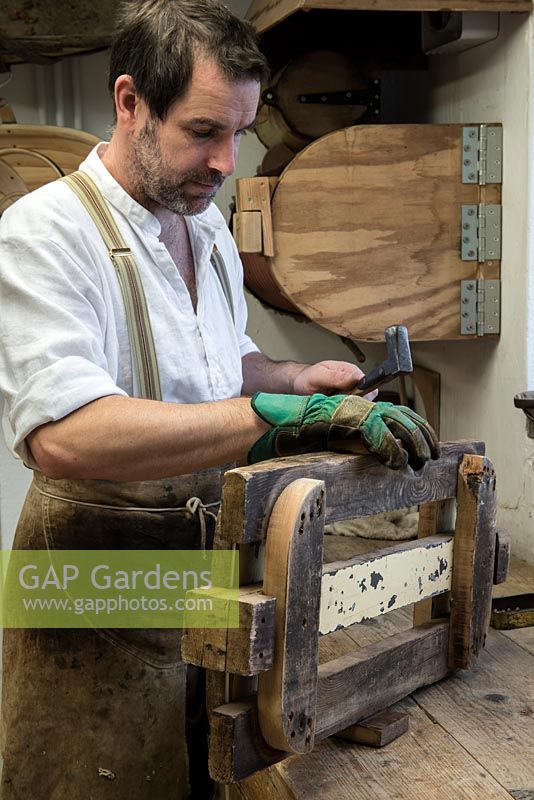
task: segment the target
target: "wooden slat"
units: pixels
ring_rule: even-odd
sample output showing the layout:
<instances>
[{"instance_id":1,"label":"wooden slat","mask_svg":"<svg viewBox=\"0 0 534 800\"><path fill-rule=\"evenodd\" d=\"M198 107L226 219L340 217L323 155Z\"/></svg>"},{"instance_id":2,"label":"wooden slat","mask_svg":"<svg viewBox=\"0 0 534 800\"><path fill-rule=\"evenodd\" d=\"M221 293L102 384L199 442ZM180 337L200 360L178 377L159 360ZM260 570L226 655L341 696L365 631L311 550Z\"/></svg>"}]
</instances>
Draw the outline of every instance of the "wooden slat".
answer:
<instances>
[{"instance_id":1,"label":"wooden slat","mask_svg":"<svg viewBox=\"0 0 534 800\"><path fill-rule=\"evenodd\" d=\"M292 481L303 476L325 481L327 499L326 522L373 514L454 497L456 493L457 467L464 453L484 453L483 442L467 442L442 443L440 460L428 462L420 472L414 473L410 467L394 472L381 465L371 456L340 455L328 453L282 458L228 471L225 475L222 497L221 522L224 541L228 544L264 540L268 520L274 504L281 491Z\"/></svg>"},{"instance_id":2,"label":"wooden slat","mask_svg":"<svg viewBox=\"0 0 534 800\"><path fill-rule=\"evenodd\" d=\"M453 536L431 536L424 539L400 543L384 550L358 556L347 561L324 565L321 589L321 613L319 631L323 634L401 608L427 596L431 597L450 589L453 564Z\"/></svg>"},{"instance_id":3,"label":"wooden slat","mask_svg":"<svg viewBox=\"0 0 534 800\"><path fill-rule=\"evenodd\" d=\"M321 739L368 716L385 709L419 687L439 680L448 674L447 657L449 629L448 622L437 621L396 635L319 666L319 679L317 697L317 725L316 738Z\"/></svg>"},{"instance_id":4,"label":"wooden slat","mask_svg":"<svg viewBox=\"0 0 534 800\"><path fill-rule=\"evenodd\" d=\"M439 680L448 673L447 658L449 626L447 622L433 622L428 625L406 631L319 666L317 699L316 741L388 707L420 686ZM283 758L286 754L270 748L259 734L257 719L256 698L247 701L227 704L214 710L211 715L210 773L214 779L224 783L235 782Z\"/></svg>"},{"instance_id":5,"label":"wooden slat","mask_svg":"<svg viewBox=\"0 0 534 800\"><path fill-rule=\"evenodd\" d=\"M494 567L496 498L495 493L495 472L489 459L481 456L465 455L459 468L457 499L457 515L454 539L454 566L451 593L451 628L449 662L450 666L465 669L470 668L484 646L489 625Z\"/></svg>"},{"instance_id":6,"label":"wooden slat","mask_svg":"<svg viewBox=\"0 0 534 800\"><path fill-rule=\"evenodd\" d=\"M240 587L239 598L239 627L230 629L198 628L185 630L182 639L182 658L187 662L206 669L243 675L253 675L272 667L274 650L275 598L266 596L262 591L260 586ZM202 596L206 597L208 593L204 591Z\"/></svg>"},{"instance_id":7,"label":"wooden slat","mask_svg":"<svg viewBox=\"0 0 534 800\"><path fill-rule=\"evenodd\" d=\"M408 714L387 709L341 731L336 734L338 738L374 747L383 747L408 731L409 727L409 718Z\"/></svg>"},{"instance_id":8,"label":"wooden slat","mask_svg":"<svg viewBox=\"0 0 534 800\"><path fill-rule=\"evenodd\" d=\"M288 486L281 494L271 514L265 551L264 591L276 598L275 650L272 670L259 674L258 693L258 710L260 727L265 740L273 747L283 750L302 753L312 751L314 742L316 709L318 637L321 585L325 495L323 481L299 479Z\"/></svg>"},{"instance_id":9,"label":"wooden slat","mask_svg":"<svg viewBox=\"0 0 534 800\"><path fill-rule=\"evenodd\" d=\"M274 256L274 251L271 207L271 184L268 177L255 177L253 178L244 178L236 180L236 206L238 212L253 211L261 211L262 233L262 251L265 256Z\"/></svg>"},{"instance_id":10,"label":"wooden slat","mask_svg":"<svg viewBox=\"0 0 534 800\"><path fill-rule=\"evenodd\" d=\"M278 24L287 17L300 10L319 9L325 9L345 11L350 10L393 11L442 11L444 7L443 0L268 0L253 0L247 11L246 18L252 22L258 32L262 33ZM447 10L462 11L508 11L515 12L532 10L532 0L448 0L446 6Z\"/></svg>"},{"instance_id":11,"label":"wooden slat","mask_svg":"<svg viewBox=\"0 0 534 800\"><path fill-rule=\"evenodd\" d=\"M262 253L262 221L261 212L257 211L244 211L234 213L232 220L232 225L233 235L238 249L240 253Z\"/></svg>"}]
</instances>

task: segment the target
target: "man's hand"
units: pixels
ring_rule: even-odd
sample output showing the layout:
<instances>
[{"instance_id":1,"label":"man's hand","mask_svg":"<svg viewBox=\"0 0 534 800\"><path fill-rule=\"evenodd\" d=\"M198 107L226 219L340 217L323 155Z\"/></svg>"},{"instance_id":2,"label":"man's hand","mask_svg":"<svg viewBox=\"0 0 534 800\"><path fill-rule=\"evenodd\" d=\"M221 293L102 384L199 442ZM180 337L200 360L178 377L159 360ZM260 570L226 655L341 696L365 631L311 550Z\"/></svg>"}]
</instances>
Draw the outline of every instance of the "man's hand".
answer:
<instances>
[{"instance_id":1,"label":"man's hand","mask_svg":"<svg viewBox=\"0 0 534 800\"><path fill-rule=\"evenodd\" d=\"M393 469L399 469L409 464L415 469L419 469L430 459L439 459L439 444L435 433L427 421L408 408L383 402L373 403L361 397L352 395L337 395L328 397L323 394L304 396L257 393L251 400L252 407L258 416L273 427L257 440L249 452L249 464L275 457L327 450L354 451L354 444L360 442L384 464Z\"/></svg>"},{"instance_id":2,"label":"man's hand","mask_svg":"<svg viewBox=\"0 0 534 800\"><path fill-rule=\"evenodd\" d=\"M294 395L311 395L315 393L330 395L350 392L355 388L358 381L364 377L364 372L356 366L348 362L331 360L327 360L311 365L303 366L302 370L295 376L293 384ZM372 400L377 394L377 389L365 396Z\"/></svg>"},{"instance_id":3,"label":"man's hand","mask_svg":"<svg viewBox=\"0 0 534 800\"><path fill-rule=\"evenodd\" d=\"M243 372L243 383L242 394L250 396L257 392L264 392L286 394L310 395L319 392L327 395L351 392L364 374L357 366L348 362L329 360L310 365L288 361L276 362L259 352L252 352L242 358ZM376 389L365 396L371 400L378 394Z\"/></svg>"}]
</instances>

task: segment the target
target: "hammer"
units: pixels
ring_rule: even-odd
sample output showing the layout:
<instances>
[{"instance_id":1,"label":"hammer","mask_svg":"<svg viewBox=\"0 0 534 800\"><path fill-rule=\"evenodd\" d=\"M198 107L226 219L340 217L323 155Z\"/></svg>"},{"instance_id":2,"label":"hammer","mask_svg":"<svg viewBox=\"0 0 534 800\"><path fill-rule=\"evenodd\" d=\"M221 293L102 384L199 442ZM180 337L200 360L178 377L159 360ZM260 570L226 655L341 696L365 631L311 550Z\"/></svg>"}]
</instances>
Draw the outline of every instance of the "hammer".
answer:
<instances>
[{"instance_id":1,"label":"hammer","mask_svg":"<svg viewBox=\"0 0 534 800\"><path fill-rule=\"evenodd\" d=\"M351 394L364 394L391 380L397 376L411 373L413 369L407 327L400 325L387 327L384 333L387 350L387 357L385 361L365 375L358 383Z\"/></svg>"}]
</instances>

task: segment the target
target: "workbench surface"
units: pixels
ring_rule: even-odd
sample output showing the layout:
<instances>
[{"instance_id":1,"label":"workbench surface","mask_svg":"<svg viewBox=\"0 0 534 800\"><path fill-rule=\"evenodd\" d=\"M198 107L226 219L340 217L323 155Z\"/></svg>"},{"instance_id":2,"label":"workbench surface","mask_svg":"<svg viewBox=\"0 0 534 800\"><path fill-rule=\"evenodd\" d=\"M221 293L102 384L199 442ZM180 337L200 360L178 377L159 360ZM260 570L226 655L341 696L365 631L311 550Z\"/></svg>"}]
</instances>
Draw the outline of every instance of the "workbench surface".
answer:
<instances>
[{"instance_id":1,"label":"workbench surface","mask_svg":"<svg viewBox=\"0 0 534 800\"><path fill-rule=\"evenodd\" d=\"M475 668L469 672L460 672L436 684L418 691L392 708L410 713L409 732L381 749L370 748L335 738L322 741L310 755L292 757L232 787L231 797L242 800L508 800L534 800L534 627L508 631L490 630L485 650ZM320 660L325 661L354 649L355 644L362 646L412 626L412 606L322 637L320 641ZM392 543L337 536L325 536L325 561L334 561L387 546ZM509 580L493 588L495 596L534 592L534 567L512 558Z\"/></svg>"}]
</instances>

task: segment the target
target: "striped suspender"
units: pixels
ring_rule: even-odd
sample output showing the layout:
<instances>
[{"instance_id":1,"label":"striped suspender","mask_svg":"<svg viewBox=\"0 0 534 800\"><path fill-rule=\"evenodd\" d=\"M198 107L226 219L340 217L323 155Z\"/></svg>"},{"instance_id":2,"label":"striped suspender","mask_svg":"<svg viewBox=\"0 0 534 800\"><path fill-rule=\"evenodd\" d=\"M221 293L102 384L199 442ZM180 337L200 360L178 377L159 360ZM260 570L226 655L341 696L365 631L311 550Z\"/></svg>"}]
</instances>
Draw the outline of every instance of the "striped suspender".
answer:
<instances>
[{"instance_id":1,"label":"striped suspender","mask_svg":"<svg viewBox=\"0 0 534 800\"><path fill-rule=\"evenodd\" d=\"M92 179L85 173L78 171L62 178L77 195L95 223L109 252L110 258L115 268L124 301L128 331L132 353L132 366L138 381L140 397L148 399L162 400L158 366L154 342L144 290L138 270L130 249L124 241L100 191Z\"/></svg>"}]
</instances>

